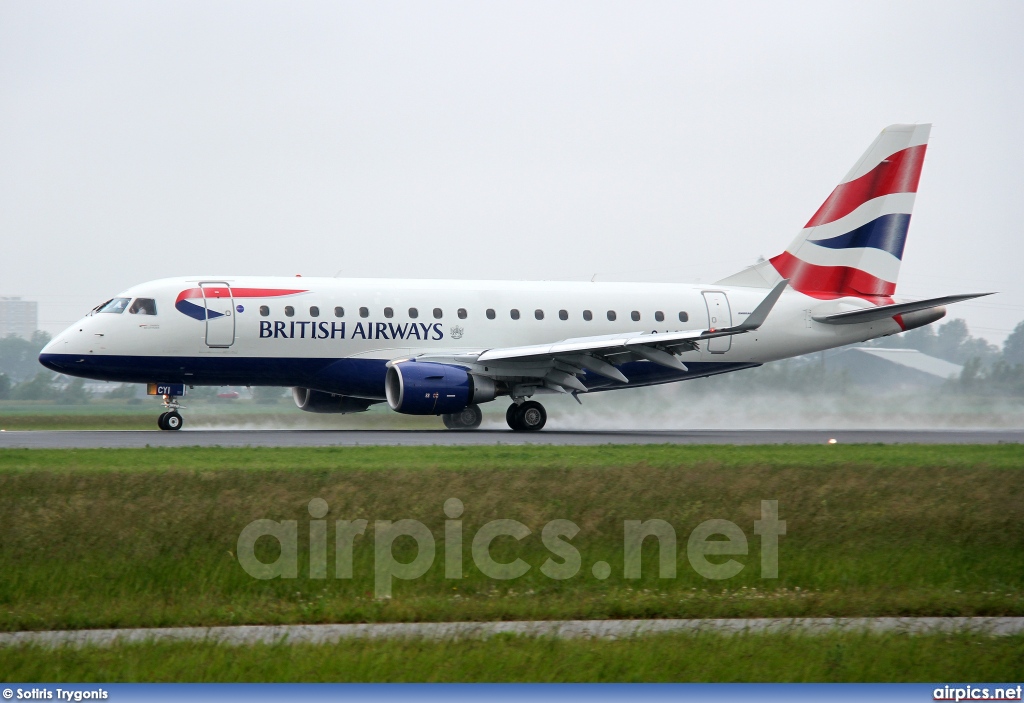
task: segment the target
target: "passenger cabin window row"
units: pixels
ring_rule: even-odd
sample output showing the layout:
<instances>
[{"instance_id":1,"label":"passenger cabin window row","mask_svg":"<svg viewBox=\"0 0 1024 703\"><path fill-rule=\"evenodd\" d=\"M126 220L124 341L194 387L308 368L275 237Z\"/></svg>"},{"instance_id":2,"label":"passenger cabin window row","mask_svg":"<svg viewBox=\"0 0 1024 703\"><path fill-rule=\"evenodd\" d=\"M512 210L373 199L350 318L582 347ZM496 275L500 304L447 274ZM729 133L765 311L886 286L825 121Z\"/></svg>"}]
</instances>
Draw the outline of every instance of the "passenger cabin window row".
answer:
<instances>
[{"instance_id":1,"label":"passenger cabin window row","mask_svg":"<svg viewBox=\"0 0 1024 703\"><path fill-rule=\"evenodd\" d=\"M132 313L156 315L155 300L139 298L128 311ZM109 301L98 308L96 312L123 312L130 299L126 298L120 298ZM642 322L642 314L635 310L630 312L630 319L634 322ZM342 319L345 315L345 307L338 306L334 308L334 316ZM394 309L386 306L382 311L385 318L390 319L394 317ZM492 307L485 310L485 317L490 320L496 319L496 311ZM412 306L408 311L408 318L415 319L419 318L419 310ZM511 320L519 320L521 316L519 309L512 308L509 312ZM593 312L590 310L582 310L583 321L593 321ZM663 311L659 310L654 313L655 322L664 322L666 318ZM295 314L295 308L289 305L284 307L284 315L292 318ZM270 315L270 307L262 304L259 309L260 315L266 317ZM310 306L309 315L315 318L320 316L319 306ZM360 318L367 318L371 315L368 307L359 307ZM569 320L569 312L562 308L558 313L558 318L563 321ZM535 320L545 320L545 314L542 309L535 309L534 314ZM609 321L617 321L617 312L609 309L605 314ZM434 319L443 319L443 309L433 308L432 313ZM458 308L457 313L458 319L467 319L468 313L465 308ZM688 312L680 311L677 318L681 322L689 322Z\"/></svg>"}]
</instances>

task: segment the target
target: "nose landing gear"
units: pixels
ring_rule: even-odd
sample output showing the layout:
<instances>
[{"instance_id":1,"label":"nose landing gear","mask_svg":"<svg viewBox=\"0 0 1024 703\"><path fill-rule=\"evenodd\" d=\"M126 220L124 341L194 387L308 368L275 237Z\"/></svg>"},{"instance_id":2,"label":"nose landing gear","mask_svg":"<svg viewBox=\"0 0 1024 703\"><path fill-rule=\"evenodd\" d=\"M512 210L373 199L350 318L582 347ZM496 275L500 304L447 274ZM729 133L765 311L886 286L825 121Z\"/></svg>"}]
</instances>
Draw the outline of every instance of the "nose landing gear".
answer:
<instances>
[{"instance_id":1,"label":"nose landing gear","mask_svg":"<svg viewBox=\"0 0 1024 703\"><path fill-rule=\"evenodd\" d=\"M161 414L158 419L158 427L162 430L179 430L183 424L183 418L177 411L169 411Z\"/></svg>"},{"instance_id":2,"label":"nose landing gear","mask_svg":"<svg viewBox=\"0 0 1024 703\"><path fill-rule=\"evenodd\" d=\"M536 401L527 401L520 404L512 403L506 413L506 420L510 428L515 431L540 431L546 423L547 417L544 407Z\"/></svg>"}]
</instances>

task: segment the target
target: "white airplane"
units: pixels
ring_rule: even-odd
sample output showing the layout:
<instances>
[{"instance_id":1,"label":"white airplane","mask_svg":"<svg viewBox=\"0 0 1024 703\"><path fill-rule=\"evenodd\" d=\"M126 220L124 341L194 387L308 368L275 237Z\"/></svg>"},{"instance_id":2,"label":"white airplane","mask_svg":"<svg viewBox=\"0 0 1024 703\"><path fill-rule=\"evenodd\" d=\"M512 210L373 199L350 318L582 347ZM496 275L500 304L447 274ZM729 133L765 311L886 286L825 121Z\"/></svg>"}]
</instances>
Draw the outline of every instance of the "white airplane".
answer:
<instances>
[{"instance_id":1,"label":"white airplane","mask_svg":"<svg viewBox=\"0 0 1024 703\"><path fill-rule=\"evenodd\" d=\"M48 344L38 357L45 367L64 374L101 380L149 384L151 394L162 395L166 410L157 421L161 430L179 430L183 424L178 399L194 385L290 386L299 409L321 413L353 413L385 401L397 413L440 416L449 429L474 429L482 423L481 404L508 396L507 424L515 431L540 430L546 423L546 410L533 398L549 393L578 394L675 382L754 367L772 361L890 335L932 323L945 315L944 305L986 294L960 295L914 301L893 298L931 125L895 125L885 128L783 253L711 285L627 283L415 280L199 276L164 279L135 286L99 306Z\"/></svg>"}]
</instances>

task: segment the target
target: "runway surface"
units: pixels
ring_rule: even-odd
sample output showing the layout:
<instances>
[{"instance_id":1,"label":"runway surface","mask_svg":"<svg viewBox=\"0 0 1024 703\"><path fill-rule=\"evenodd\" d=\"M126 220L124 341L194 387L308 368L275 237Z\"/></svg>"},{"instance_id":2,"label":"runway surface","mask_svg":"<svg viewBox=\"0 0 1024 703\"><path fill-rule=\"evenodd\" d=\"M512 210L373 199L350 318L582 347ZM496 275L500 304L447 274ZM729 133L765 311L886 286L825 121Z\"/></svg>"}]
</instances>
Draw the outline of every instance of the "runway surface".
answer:
<instances>
[{"instance_id":1,"label":"runway surface","mask_svg":"<svg viewBox=\"0 0 1024 703\"><path fill-rule=\"evenodd\" d=\"M247 447L399 446L548 445L657 444L826 444L831 438L842 444L874 443L893 444L975 444L1024 443L1024 430L728 430L656 431L545 431L534 433L522 433L509 430L446 431L344 430L244 430L114 431L0 431L0 448L126 448L202 446Z\"/></svg>"},{"instance_id":2,"label":"runway surface","mask_svg":"<svg viewBox=\"0 0 1024 703\"><path fill-rule=\"evenodd\" d=\"M605 620L345 624L114 629L0 633L0 646L108 646L118 643L161 641L209 641L232 645L245 645L261 643L322 644L355 638L391 638L410 637L439 640L482 638L505 634L562 638L597 638L612 639L656 634L710 632L729 634L774 632L817 635L840 631L899 632L913 635L967 631L988 636L1006 636L1024 633L1024 617L881 617L874 618L684 619L644 620Z\"/></svg>"}]
</instances>

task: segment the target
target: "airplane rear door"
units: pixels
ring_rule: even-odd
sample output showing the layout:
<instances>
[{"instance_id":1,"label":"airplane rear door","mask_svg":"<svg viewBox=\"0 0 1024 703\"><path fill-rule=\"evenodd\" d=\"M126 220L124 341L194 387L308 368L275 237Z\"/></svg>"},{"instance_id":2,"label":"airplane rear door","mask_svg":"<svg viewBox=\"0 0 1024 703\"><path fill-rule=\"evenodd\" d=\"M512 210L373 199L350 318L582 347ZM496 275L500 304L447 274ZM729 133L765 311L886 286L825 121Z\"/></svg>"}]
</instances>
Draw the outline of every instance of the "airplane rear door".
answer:
<instances>
[{"instance_id":1,"label":"airplane rear door","mask_svg":"<svg viewBox=\"0 0 1024 703\"><path fill-rule=\"evenodd\" d=\"M703 293L706 303L709 321L709 329L720 329L732 326L731 312L729 302L724 292L707 292ZM712 353L726 353L731 347L731 336L713 338L708 341L707 350Z\"/></svg>"},{"instance_id":2,"label":"airplane rear door","mask_svg":"<svg viewBox=\"0 0 1024 703\"><path fill-rule=\"evenodd\" d=\"M208 347L221 348L231 347L235 338L235 321L233 297L229 284L222 282L200 282L200 287L203 293L206 310L206 343Z\"/></svg>"}]
</instances>

